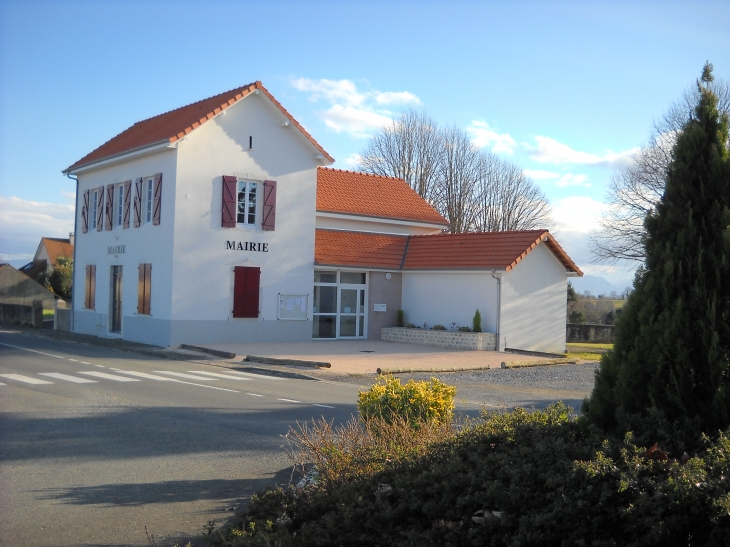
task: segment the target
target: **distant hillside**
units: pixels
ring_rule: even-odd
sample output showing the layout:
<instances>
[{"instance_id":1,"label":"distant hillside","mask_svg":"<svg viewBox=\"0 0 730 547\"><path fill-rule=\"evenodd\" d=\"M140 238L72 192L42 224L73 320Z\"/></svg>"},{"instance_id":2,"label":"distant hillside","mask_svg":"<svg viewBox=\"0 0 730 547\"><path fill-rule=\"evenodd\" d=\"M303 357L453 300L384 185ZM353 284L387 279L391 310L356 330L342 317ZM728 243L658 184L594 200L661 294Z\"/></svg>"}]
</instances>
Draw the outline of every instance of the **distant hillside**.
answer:
<instances>
[{"instance_id":1,"label":"distant hillside","mask_svg":"<svg viewBox=\"0 0 730 547\"><path fill-rule=\"evenodd\" d=\"M585 275L581 278L570 278L570 281L577 293L582 294L587 290L594 296L602 295L609 295L613 290L618 294L622 294L626 287L631 287L631 282L627 281L619 286L613 284L601 277L589 275Z\"/></svg>"}]
</instances>

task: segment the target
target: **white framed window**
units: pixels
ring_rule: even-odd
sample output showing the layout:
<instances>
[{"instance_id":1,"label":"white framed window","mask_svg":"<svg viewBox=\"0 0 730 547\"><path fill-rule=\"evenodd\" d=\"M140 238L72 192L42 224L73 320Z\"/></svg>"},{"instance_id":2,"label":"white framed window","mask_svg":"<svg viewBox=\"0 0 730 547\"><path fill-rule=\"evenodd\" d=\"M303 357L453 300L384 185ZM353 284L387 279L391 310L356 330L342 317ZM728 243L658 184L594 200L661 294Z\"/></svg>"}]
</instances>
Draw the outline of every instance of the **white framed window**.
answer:
<instances>
[{"instance_id":1,"label":"white framed window","mask_svg":"<svg viewBox=\"0 0 730 547\"><path fill-rule=\"evenodd\" d=\"M91 202L90 204L91 208L91 212L89 226L94 230L96 229L98 217L97 216L99 212L98 209L98 190L91 191Z\"/></svg>"},{"instance_id":2,"label":"white framed window","mask_svg":"<svg viewBox=\"0 0 730 547\"><path fill-rule=\"evenodd\" d=\"M122 227L124 219L124 184L120 184L117 188L117 197L116 226Z\"/></svg>"},{"instance_id":3,"label":"white framed window","mask_svg":"<svg viewBox=\"0 0 730 547\"><path fill-rule=\"evenodd\" d=\"M148 177L144 179L143 187L145 208L144 211L144 222L148 223L152 221L153 205L154 181L154 177Z\"/></svg>"},{"instance_id":4,"label":"white framed window","mask_svg":"<svg viewBox=\"0 0 730 547\"><path fill-rule=\"evenodd\" d=\"M248 181L238 181L237 212L237 224L241 225L256 225L258 214L258 191L259 183Z\"/></svg>"}]
</instances>

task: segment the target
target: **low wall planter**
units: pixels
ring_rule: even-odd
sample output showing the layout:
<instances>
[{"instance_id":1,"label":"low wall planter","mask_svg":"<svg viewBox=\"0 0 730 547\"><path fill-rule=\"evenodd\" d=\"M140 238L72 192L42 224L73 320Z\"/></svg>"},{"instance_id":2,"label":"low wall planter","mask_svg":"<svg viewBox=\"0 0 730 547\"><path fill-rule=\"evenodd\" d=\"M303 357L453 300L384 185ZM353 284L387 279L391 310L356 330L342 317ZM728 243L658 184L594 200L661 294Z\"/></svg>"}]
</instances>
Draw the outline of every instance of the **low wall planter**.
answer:
<instances>
[{"instance_id":1,"label":"low wall planter","mask_svg":"<svg viewBox=\"0 0 730 547\"><path fill-rule=\"evenodd\" d=\"M496 334L487 332L478 333L470 332L461 332L433 330L413 328L383 327L381 331L381 340L385 341L425 345L438 347L479 351L496 351Z\"/></svg>"}]
</instances>

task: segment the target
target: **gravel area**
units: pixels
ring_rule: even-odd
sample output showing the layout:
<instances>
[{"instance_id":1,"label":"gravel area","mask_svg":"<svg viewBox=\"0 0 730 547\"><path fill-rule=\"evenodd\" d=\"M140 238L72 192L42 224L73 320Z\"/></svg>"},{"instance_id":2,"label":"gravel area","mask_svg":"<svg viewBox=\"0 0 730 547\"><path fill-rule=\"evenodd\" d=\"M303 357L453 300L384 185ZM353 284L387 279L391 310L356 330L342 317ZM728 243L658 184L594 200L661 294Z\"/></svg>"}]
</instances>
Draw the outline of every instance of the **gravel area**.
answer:
<instances>
[{"instance_id":1,"label":"gravel area","mask_svg":"<svg viewBox=\"0 0 730 547\"><path fill-rule=\"evenodd\" d=\"M471 414L483 407L502 407L511 408L518 406L529 408L543 408L552 403L561 400L578 411L584 397L588 396L593 388L595 372L599 365L596 361L581 364L548 366L447 373L418 373L397 375L403 383L411 379L418 381L429 380L432 376L457 388L456 406L457 410ZM342 382L359 385L367 389L375 380L375 375L339 375L323 372L311 374L325 381Z\"/></svg>"}]
</instances>

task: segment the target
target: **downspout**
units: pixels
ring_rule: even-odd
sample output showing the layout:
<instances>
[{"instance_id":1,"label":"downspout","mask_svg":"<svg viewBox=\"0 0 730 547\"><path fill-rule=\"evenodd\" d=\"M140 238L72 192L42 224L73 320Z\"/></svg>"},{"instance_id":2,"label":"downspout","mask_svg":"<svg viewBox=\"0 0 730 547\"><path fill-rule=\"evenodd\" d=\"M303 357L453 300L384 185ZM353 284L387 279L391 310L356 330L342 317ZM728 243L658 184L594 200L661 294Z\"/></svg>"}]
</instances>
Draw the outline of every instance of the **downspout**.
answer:
<instances>
[{"instance_id":1,"label":"downspout","mask_svg":"<svg viewBox=\"0 0 730 547\"><path fill-rule=\"evenodd\" d=\"M496 329L496 350L500 352L500 330L501 308L501 278L495 276L496 269L492 269L492 276L497 282L497 306Z\"/></svg>"},{"instance_id":2,"label":"downspout","mask_svg":"<svg viewBox=\"0 0 730 547\"><path fill-rule=\"evenodd\" d=\"M78 214L77 208L78 204L78 190L79 188L78 177L74 178L68 173L66 173L67 178L76 182L76 190L74 214L74 242L73 259L72 274L71 297L71 331L75 332L74 304L76 279L76 254L77 244L76 239L78 236L77 224Z\"/></svg>"}]
</instances>

